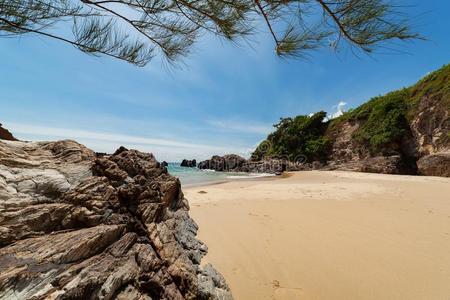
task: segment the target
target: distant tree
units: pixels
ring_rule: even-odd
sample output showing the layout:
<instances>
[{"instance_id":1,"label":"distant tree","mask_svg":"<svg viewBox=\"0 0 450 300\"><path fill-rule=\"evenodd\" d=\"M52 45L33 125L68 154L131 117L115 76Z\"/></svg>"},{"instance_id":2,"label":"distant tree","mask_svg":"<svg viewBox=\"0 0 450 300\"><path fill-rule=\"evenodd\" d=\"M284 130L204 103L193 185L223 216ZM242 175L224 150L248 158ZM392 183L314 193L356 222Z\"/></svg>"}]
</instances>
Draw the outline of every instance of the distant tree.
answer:
<instances>
[{"instance_id":1,"label":"distant tree","mask_svg":"<svg viewBox=\"0 0 450 300\"><path fill-rule=\"evenodd\" d=\"M293 118L281 118L279 123L274 125L275 131L269 134L266 140L259 145L252 154L253 160L260 160L264 158L284 158L293 161L300 157L304 157L308 161L325 160L328 151L329 141L325 134L328 125L325 121L326 117L326 112L321 111L310 116L304 115L300 115Z\"/></svg>"},{"instance_id":2,"label":"distant tree","mask_svg":"<svg viewBox=\"0 0 450 300\"><path fill-rule=\"evenodd\" d=\"M228 40L235 41L261 31L262 23L274 40L276 54L280 56L302 57L309 51L327 45L336 49L346 44L365 52L372 52L379 44L396 39L404 40L418 38L418 34L411 32L407 18L398 11L398 6L390 0L190 0L24 0L0 0L0 36L11 37L27 34L36 34L66 42L91 55L108 55L142 67L159 54L171 63L188 54L191 47L203 33L210 33ZM67 22L71 27L70 31L66 26Z\"/></svg>"}]
</instances>

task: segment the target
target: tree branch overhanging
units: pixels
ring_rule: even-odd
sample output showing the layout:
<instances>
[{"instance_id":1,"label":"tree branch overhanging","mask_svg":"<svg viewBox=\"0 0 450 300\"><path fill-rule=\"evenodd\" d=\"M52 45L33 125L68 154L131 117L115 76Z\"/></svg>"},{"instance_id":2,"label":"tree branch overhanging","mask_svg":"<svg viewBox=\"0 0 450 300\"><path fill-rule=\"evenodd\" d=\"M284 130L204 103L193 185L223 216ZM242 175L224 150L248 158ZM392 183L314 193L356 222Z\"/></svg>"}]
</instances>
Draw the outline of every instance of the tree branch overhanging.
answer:
<instances>
[{"instance_id":1,"label":"tree branch overhanging","mask_svg":"<svg viewBox=\"0 0 450 300\"><path fill-rule=\"evenodd\" d=\"M324 46L326 40L337 36L333 47L339 46L340 37L352 46L363 51L370 52L380 45L396 39L404 40L421 38L411 31L407 20L400 15L392 0L231 0L52 0L0 0L0 36L17 36L30 33L37 34L68 43L89 54L110 56L142 67L155 56L154 49L170 62L175 62L188 54L191 47L204 32L231 40L235 40L255 33L262 22L273 39L277 55L301 57L309 51ZM63 35L57 28L64 25L70 20L73 25L73 37ZM323 12L323 18L312 18L307 14L312 11L319 15L319 10Z\"/></svg>"}]
</instances>

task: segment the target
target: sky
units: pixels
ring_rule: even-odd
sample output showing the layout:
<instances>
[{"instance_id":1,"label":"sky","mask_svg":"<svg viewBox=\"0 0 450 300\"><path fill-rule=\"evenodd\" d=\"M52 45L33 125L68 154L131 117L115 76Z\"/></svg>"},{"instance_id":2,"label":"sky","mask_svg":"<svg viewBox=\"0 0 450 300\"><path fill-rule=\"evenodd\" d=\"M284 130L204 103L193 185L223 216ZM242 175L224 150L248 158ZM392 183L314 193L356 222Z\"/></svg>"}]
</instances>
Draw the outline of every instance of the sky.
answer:
<instances>
[{"instance_id":1,"label":"sky","mask_svg":"<svg viewBox=\"0 0 450 300\"><path fill-rule=\"evenodd\" d=\"M159 160L178 161L184 158L205 159L214 154L236 153L246 156L263 140L280 118L311 113L323 110L335 116L348 109L357 106L378 95L413 84L428 73L450 62L450 0L412 0L406 1L414 29L428 40L408 42L396 47L397 51L381 51L372 56L354 55L350 51L335 52L325 49L312 53L307 60L280 59L275 54L270 36L263 34L253 37L250 46L244 43L236 45L208 36L201 39L187 59L176 68L169 68L157 58L142 69L110 58L89 56L66 44L41 37L25 36L0 40L0 122L21 140L45 140L74 139L99 152L112 152L121 145L154 153Z\"/></svg>"}]
</instances>

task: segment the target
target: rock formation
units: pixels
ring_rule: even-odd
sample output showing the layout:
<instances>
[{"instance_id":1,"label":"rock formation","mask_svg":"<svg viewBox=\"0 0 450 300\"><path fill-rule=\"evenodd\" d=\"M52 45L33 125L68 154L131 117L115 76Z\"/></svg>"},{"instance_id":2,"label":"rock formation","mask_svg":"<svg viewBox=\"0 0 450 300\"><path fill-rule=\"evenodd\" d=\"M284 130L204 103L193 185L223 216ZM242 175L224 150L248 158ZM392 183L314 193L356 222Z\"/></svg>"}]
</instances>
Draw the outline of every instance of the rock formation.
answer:
<instances>
[{"instance_id":1,"label":"rock formation","mask_svg":"<svg viewBox=\"0 0 450 300\"><path fill-rule=\"evenodd\" d=\"M13 141L17 141L17 140L7 129L3 128L1 122L0 124L0 139Z\"/></svg>"},{"instance_id":2,"label":"rock formation","mask_svg":"<svg viewBox=\"0 0 450 300\"><path fill-rule=\"evenodd\" d=\"M360 123L347 121L340 124L330 136L333 142L328 167L335 169L351 169L357 171L394 174L413 174L450 177L450 107L448 103L450 99L440 95L432 97L425 95L418 98L417 108L408 121L408 129L396 148L389 155L373 156L363 148L357 145L352 134L358 129Z\"/></svg>"},{"instance_id":3,"label":"rock formation","mask_svg":"<svg viewBox=\"0 0 450 300\"><path fill-rule=\"evenodd\" d=\"M241 171L242 164L246 163L246 159L238 155L232 154L221 156L216 155L212 157L208 160L203 161L198 164L198 169L209 169L217 171Z\"/></svg>"},{"instance_id":4,"label":"rock formation","mask_svg":"<svg viewBox=\"0 0 450 300\"><path fill-rule=\"evenodd\" d=\"M450 177L450 153L440 153L434 154L427 155L421 158L417 161L418 171L420 175L439 176Z\"/></svg>"},{"instance_id":5,"label":"rock formation","mask_svg":"<svg viewBox=\"0 0 450 300\"><path fill-rule=\"evenodd\" d=\"M180 166L185 167L196 167L197 165L197 163L195 159L191 160L183 159L180 165Z\"/></svg>"},{"instance_id":6,"label":"rock formation","mask_svg":"<svg viewBox=\"0 0 450 300\"><path fill-rule=\"evenodd\" d=\"M121 148L111 155L100 155L73 141L66 140L55 142L34 142L0 141L0 299L227 299L231 299L231 294L222 276L210 265L200 266L201 260L208 248L196 238L197 226L188 214L188 202L184 199L179 180L169 175L166 168L161 167L152 154Z\"/></svg>"},{"instance_id":7,"label":"rock formation","mask_svg":"<svg viewBox=\"0 0 450 300\"><path fill-rule=\"evenodd\" d=\"M311 116L299 116L281 119L275 130L255 150L252 157L257 160L252 171L265 170L264 165L278 157L284 157L286 170L316 169L335 170L347 170L378 173L397 174L413 174L450 177L450 64L425 77L413 86L389 93L383 96L376 97L339 117L331 120L325 119L322 111ZM300 153L306 156L301 164L296 163Z\"/></svg>"}]
</instances>

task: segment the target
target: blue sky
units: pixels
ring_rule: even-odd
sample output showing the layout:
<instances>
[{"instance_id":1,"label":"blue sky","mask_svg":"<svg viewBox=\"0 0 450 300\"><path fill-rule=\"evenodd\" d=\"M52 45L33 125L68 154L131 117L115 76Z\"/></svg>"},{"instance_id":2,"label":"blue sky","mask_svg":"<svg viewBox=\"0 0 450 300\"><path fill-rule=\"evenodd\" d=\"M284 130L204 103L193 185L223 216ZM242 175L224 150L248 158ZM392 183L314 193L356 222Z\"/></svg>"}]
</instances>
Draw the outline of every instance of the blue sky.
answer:
<instances>
[{"instance_id":1,"label":"blue sky","mask_svg":"<svg viewBox=\"0 0 450 300\"><path fill-rule=\"evenodd\" d=\"M450 62L450 0L418 1L403 1L411 5L407 10L413 18L412 24L428 41L408 42L397 48L402 52L379 53L370 57L363 55L357 57L346 51L337 54L327 49L312 53L308 60L284 60L274 56L273 45L269 36L262 34L253 38L252 46L235 46L212 37L202 38L182 67L167 69L158 58L142 69L107 57L97 58L86 55L67 45L40 37L25 37L0 40L0 121L18 137L25 140L53 140L65 138L75 139L98 151L112 152L120 145L152 152L161 160L175 161L185 158L203 159L213 154L236 153L246 155L265 137L279 118L323 110L335 114L339 102L346 102L345 109L357 106L374 96L412 84L429 72Z\"/></svg>"}]
</instances>

